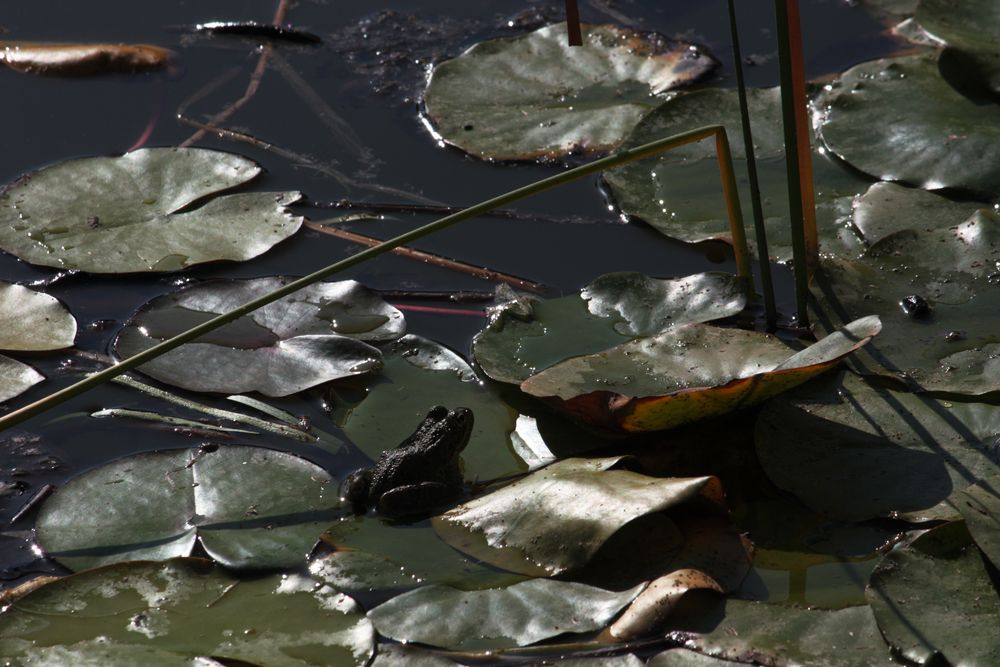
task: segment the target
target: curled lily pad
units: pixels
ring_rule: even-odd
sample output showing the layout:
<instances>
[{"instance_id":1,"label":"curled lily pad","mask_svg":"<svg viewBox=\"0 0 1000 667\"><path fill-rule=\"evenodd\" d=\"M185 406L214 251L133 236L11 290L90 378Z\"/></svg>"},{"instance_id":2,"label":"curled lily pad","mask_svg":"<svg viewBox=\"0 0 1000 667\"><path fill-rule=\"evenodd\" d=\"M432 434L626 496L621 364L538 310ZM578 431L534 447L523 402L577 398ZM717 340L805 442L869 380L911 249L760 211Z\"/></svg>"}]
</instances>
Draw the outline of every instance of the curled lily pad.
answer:
<instances>
[{"instance_id":1,"label":"curled lily pad","mask_svg":"<svg viewBox=\"0 0 1000 667\"><path fill-rule=\"evenodd\" d=\"M983 205L975 203L954 201L920 189L909 188L888 182L874 183L863 195L855 198L852 204L851 224L856 229L867 248L896 233L907 230L922 230L950 228L964 221Z\"/></svg>"},{"instance_id":2,"label":"curled lily pad","mask_svg":"<svg viewBox=\"0 0 1000 667\"><path fill-rule=\"evenodd\" d=\"M889 516L920 520L956 517L954 494L996 469L987 452L1000 430L1000 406L939 400L915 394L874 388L858 378L846 374L839 377L825 378L766 404L758 420L755 439L758 456L766 474L778 486L794 494L808 506L824 514L853 521Z\"/></svg>"},{"instance_id":3,"label":"curled lily pad","mask_svg":"<svg viewBox=\"0 0 1000 667\"><path fill-rule=\"evenodd\" d=\"M194 264L219 260L245 260L256 256L297 231L303 218L290 215L285 207L300 198L298 193L243 193L204 199L249 181L262 171L256 163L239 155L198 148L143 148L118 157L96 157L71 160L24 175L0 192L0 248L32 264L97 273L119 273L178 270Z\"/></svg>"},{"instance_id":4,"label":"curled lily pad","mask_svg":"<svg viewBox=\"0 0 1000 667\"><path fill-rule=\"evenodd\" d=\"M332 380L376 370L380 364L381 352L365 342L389 340L400 336L406 326L402 314L355 280L313 284L142 365L141 371L159 380L191 390L236 393L258 391L269 396L285 396ZM267 277L244 281L220 281L201 284L149 301L130 321L115 340L115 351L124 359L204 321L242 305L290 282L286 277Z\"/></svg>"},{"instance_id":5,"label":"curled lily pad","mask_svg":"<svg viewBox=\"0 0 1000 667\"><path fill-rule=\"evenodd\" d=\"M44 503L37 519L38 540L49 555L73 570L129 560L161 559L189 555L197 539L211 556L229 568L287 568L302 564L339 506L336 484L323 469L300 458L277 451L238 446L218 447L210 446L199 449L177 450L142 454L115 461L81 475L60 488Z\"/></svg>"},{"instance_id":6,"label":"curled lily pad","mask_svg":"<svg viewBox=\"0 0 1000 667\"><path fill-rule=\"evenodd\" d=\"M774 337L754 332L692 324L674 327L658 335L625 343L602 353L572 358L529 378L520 386L525 392L546 399L583 420L607 428L616 428L631 432L659 430L753 405L798 385L830 368L846 355L867 343L882 328L878 317L870 316L854 321L797 354Z\"/></svg>"},{"instance_id":7,"label":"curled lily pad","mask_svg":"<svg viewBox=\"0 0 1000 667\"><path fill-rule=\"evenodd\" d=\"M892 664L889 648L882 639L871 609L865 605L836 610L808 610L780 605L730 599L712 601L705 605L693 605L671 617L671 636L685 646L710 656L728 660L787 667L806 665L818 667L862 667Z\"/></svg>"},{"instance_id":8,"label":"curled lily pad","mask_svg":"<svg viewBox=\"0 0 1000 667\"><path fill-rule=\"evenodd\" d=\"M374 628L353 599L314 579L296 574L238 580L207 561L185 557L164 562L129 562L91 570L54 581L23 597L0 614L0 639L5 658L17 664L34 665L36 660L56 654L53 647L64 647L69 655L85 657L104 654L140 657L143 651L164 652L183 657L212 656L223 660L282 667L367 664L374 650ZM128 665L158 663L124 661L109 664ZM44 664L108 664L71 661ZM205 664L192 661L192 667Z\"/></svg>"},{"instance_id":9,"label":"curled lily pad","mask_svg":"<svg viewBox=\"0 0 1000 667\"><path fill-rule=\"evenodd\" d=\"M962 189L992 197L1000 190L1000 106L976 104L955 90L940 75L935 53L876 60L858 65L844 72L823 99L826 105L819 131L826 146L839 157L858 169L883 180L899 181L931 190L946 188Z\"/></svg>"},{"instance_id":10,"label":"curled lily pad","mask_svg":"<svg viewBox=\"0 0 1000 667\"><path fill-rule=\"evenodd\" d=\"M935 206L929 216L913 221L911 228L892 233L871 246L862 257L852 261L824 257L811 290L816 298L811 311L820 329L828 331L861 314L876 313L886 324L884 333L856 357L855 366L862 373L894 373L918 389L976 395L1000 390L1000 293L995 284L1000 278L1000 217L988 210L977 211L964 221L944 212ZM878 215L893 216L891 208L883 208Z\"/></svg>"},{"instance_id":11,"label":"curled lily pad","mask_svg":"<svg viewBox=\"0 0 1000 667\"><path fill-rule=\"evenodd\" d=\"M604 178L618 207L626 214L643 220L667 236L689 242L698 242L712 239L731 242L726 205L723 196L714 142L709 140L687 145L604 173ZM783 151L780 92L777 88L748 90L748 104L753 124L755 149L770 253L778 259L790 259L792 243L789 230L787 183ZM725 125L731 145L737 176L744 183L747 179L738 97L735 90L705 89L670 99L641 121L625 141L624 147L633 147L710 123ZM869 183L815 151L812 155L817 204L817 228L823 252L848 253L857 243L841 221L849 212L849 197L864 190ZM749 198L741 203L745 211L751 210Z\"/></svg>"},{"instance_id":12,"label":"curled lily pad","mask_svg":"<svg viewBox=\"0 0 1000 667\"><path fill-rule=\"evenodd\" d=\"M583 584L542 579L534 579L503 588L467 592L440 585L427 586L396 597L370 611L368 616L381 634L403 642L417 642L457 649L499 648L526 645L569 632L585 632L600 629L640 592L642 585L620 592L608 591Z\"/></svg>"},{"instance_id":13,"label":"curled lily pad","mask_svg":"<svg viewBox=\"0 0 1000 667\"><path fill-rule=\"evenodd\" d=\"M581 567L622 527L640 517L702 497L721 503L721 486L715 477L679 478L655 478L624 470L612 470L622 457L593 459L566 459L534 472L516 482L467 502L431 520L435 528L449 544L479 559L509 570L535 576L556 574Z\"/></svg>"},{"instance_id":14,"label":"curled lily pad","mask_svg":"<svg viewBox=\"0 0 1000 667\"><path fill-rule=\"evenodd\" d=\"M53 297L19 285L0 281L0 322L4 323L0 331L0 349L23 351L35 351L60 349L73 345L77 327L75 319L61 303Z\"/></svg>"},{"instance_id":15,"label":"curled lily pad","mask_svg":"<svg viewBox=\"0 0 1000 667\"><path fill-rule=\"evenodd\" d=\"M584 25L582 46L568 47L565 22L544 27L520 38L482 42L454 59L434 67L424 96L427 114L444 140L478 157L499 160L528 160L559 157L575 150L605 151L615 147L642 116L662 102L665 91L699 78L716 67L716 61L694 45L611 25Z\"/></svg>"},{"instance_id":16,"label":"curled lily pad","mask_svg":"<svg viewBox=\"0 0 1000 667\"><path fill-rule=\"evenodd\" d=\"M883 560L872 574L867 595L881 631L889 643L905 658L920 664L991 665L1000 663L1000 644L996 640L996 629L1000 621L1000 597L981 553L972 542L963 522L956 522L935 528L922 535L906 546L896 546Z\"/></svg>"},{"instance_id":17,"label":"curled lily pad","mask_svg":"<svg viewBox=\"0 0 1000 667\"><path fill-rule=\"evenodd\" d=\"M549 300L531 300L526 303L511 302L500 309L473 342L473 356L485 373L494 380L518 384L538 372L569 357L601 351L625 342L636 336L654 335L670 327L691 322L703 322L733 315L741 311L746 304L745 291L734 275L720 273L703 273L670 280L652 278L636 273L615 273L601 276L582 289L580 294Z\"/></svg>"},{"instance_id":18,"label":"curled lily pad","mask_svg":"<svg viewBox=\"0 0 1000 667\"><path fill-rule=\"evenodd\" d=\"M408 334L384 350L382 371L367 382L365 399L350 409L341 425L349 438L372 459L377 459L382 451L395 447L412 434L433 406L443 405L449 408L464 407L472 410L474 418L473 433L461 456L465 478L485 480L521 471L525 466L513 450L511 440L518 414L502 401L497 394L481 382L471 367L456 353L430 340Z\"/></svg>"}]
</instances>

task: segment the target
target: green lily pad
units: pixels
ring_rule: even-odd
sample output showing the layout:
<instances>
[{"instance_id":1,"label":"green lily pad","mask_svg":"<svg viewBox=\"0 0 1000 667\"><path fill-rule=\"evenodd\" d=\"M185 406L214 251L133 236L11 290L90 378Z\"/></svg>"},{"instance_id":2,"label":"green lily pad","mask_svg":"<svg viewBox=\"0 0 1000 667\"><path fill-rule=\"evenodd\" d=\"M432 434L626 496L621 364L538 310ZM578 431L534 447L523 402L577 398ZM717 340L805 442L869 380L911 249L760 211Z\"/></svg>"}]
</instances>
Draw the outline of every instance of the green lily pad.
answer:
<instances>
[{"instance_id":1,"label":"green lily pad","mask_svg":"<svg viewBox=\"0 0 1000 667\"><path fill-rule=\"evenodd\" d=\"M860 0L860 4L874 14L877 18L890 20L896 22L911 16L915 13L921 0Z\"/></svg>"},{"instance_id":2,"label":"green lily pad","mask_svg":"<svg viewBox=\"0 0 1000 667\"><path fill-rule=\"evenodd\" d=\"M716 61L692 44L612 25L583 25L583 46L568 47L566 23L547 26L519 38L484 41L457 57L434 67L424 97L427 113L441 139L477 157L494 160L529 160L560 157L574 151L606 151L616 147L641 117L664 100L663 92L701 77L716 67Z\"/></svg>"},{"instance_id":3,"label":"green lily pad","mask_svg":"<svg viewBox=\"0 0 1000 667\"><path fill-rule=\"evenodd\" d=\"M970 202L958 202L920 189L910 188L887 182L874 183L863 195L856 197L853 203L851 223L864 243L865 249L894 234L906 230L927 231L933 229L946 229L957 225L969 218L977 210L983 208L982 204Z\"/></svg>"},{"instance_id":4,"label":"green lily pad","mask_svg":"<svg viewBox=\"0 0 1000 667\"><path fill-rule=\"evenodd\" d=\"M525 466L513 450L511 439L518 413L503 402L496 393L480 381L470 366L456 353L434 342L418 336L407 335L383 350L383 371L366 382L367 395L360 403L352 407L341 425L347 435L365 454L377 461L381 452L395 447L413 432L434 405L443 405L449 408L466 407L473 411L474 423L472 435L461 456L465 478L486 480L525 470Z\"/></svg>"},{"instance_id":5,"label":"green lily pad","mask_svg":"<svg viewBox=\"0 0 1000 667\"><path fill-rule=\"evenodd\" d=\"M340 590L353 591L381 591L430 584L444 584L465 590L502 586L522 580L522 576L489 568L467 558L444 542L429 526L389 524L367 517L352 517L340 520L328 529L322 540L337 548L334 552L313 560L308 568L314 576Z\"/></svg>"},{"instance_id":6,"label":"green lily pad","mask_svg":"<svg viewBox=\"0 0 1000 667\"><path fill-rule=\"evenodd\" d=\"M1000 190L1000 106L976 104L952 88L940 75L936 53L876 60L858 65L844 72L824 97L825 111L819 130L824 143L833 153L853 166L882 180L899 181L926 189L956 188L994 197Z\"/></svg>"},{"instance_id":7,"label":"green lily pad","mask_svg":"<svg viewBox=\"0 0 1000 667\"><path fill-rule=\"evenodd\" d=\"M524 392L540 397L581 419L598 426L631 432L659 430L753 405L801 384L832 366L849 353L864 345L882 329L878 317L870 316L856 320L797 353L774 337L756 332L691 324L674 327L656 336L636 339L601 353L572 358L529 378L520 386Z\"/></svg>"},{"instance_id":8,"label":"green lily pad","mask_svg":"<svg viewBox=\"0 0 1000 667\"><path fill-rule=\"evenodd\" d=\"M812 288L815 299L810 310L821 331L828 331L862 314L875 313L885 322L884 332L854 359L854 367L862 373L891 373L909 382L915 389L977 395L1000 390L1000 292L995 285L1000 279L1000 216L986 209L977 211L964 222L935 208L928 217L912 221L913 227L888 235L871 246L861 258L851 261L824 257ZM904 301L927 304L925 309L905 311ZM879 213L883 216L894 215L889 207Z\"/></svg>"},{"instance_id":9,"label":"green lily pad","mask_svg":"<svg viewBox=\"0 0 1000 667\"><path fill-rule=\"evenodd\" d=\"M1000 406L939 400L920 395L874 388L853 375L844 374L815 382L770 402L761 412L755 434L757 454L765 473L777 486L792 493L813 509L829 516L855 521L890 515L918 521L955 517L954 493L997 470L987 453L1000 429Z\"/></svg>"},{"instance_id":10,"label":"green lily pad","mask_svg":"<svg viewBox=\"0 0 1000 667\"><path fill-rule=\"evenodd\" d=\"M15 397L44 380L44 376L30 366L4 355L0 355L0 403Z\"/></svg>"},{"instance_id":11,"label":"green lily pad","mask_svg":"<svg viewBox=\"0 0 1000 667\"><path fill-rule=\"evenodd\" d=\"M195 391L238 393L257 391L269 396L286 396L326 382L379 369L381 353L366 342L391 340L401 335L405 328L403 314L355 280L313 284L142 365L141 371L163 382ZM132 318L115 340L115 352L124 359L212 318L286 285L291 280L283 277L266 277L243 281L215 281L197 285L151 300Z\"/></svg>"},{"instance_id":12,"label":"green lily pad","mask_svg":"<svg viewBox=\"0 0 1000 667\"><path fill-rule=\"evenodd\" d=\"M275 667L294 667L366 664L374 650L374 629L354 600L321 582L297 574L239 580L205 560L185 558L163 562L130 562L97 569L53 581L20 599L0 613L0 645L4 646L4 657L18 665L55 664L174 665L178 662L129 661L146 655L160 657L164 652L187 658L191 667L206 667L215 663L194 661L200 655ZM75 661L77 657L101 656L101 650L117 662L88 663ZM61 655L74 656L70 662L43 662Z\"/></svg>"},{"instance_id":13,"label":"green lily pad","mask_svg":"<svg viewBox=\"0 0 1000 667\"><path fill-rule=\"evenodd\" d=\"M652 278L636 273L614 273L598 277L578 294L550 300L513 301L501 306L485 329L473 341L473 356L484 372L492 379L510 383L521 383L532 375L569 357L602 351L638 336L652 335L677 325L723 318L740 312L746 304L745 290L733 275L722 273L703 273L670 280Z\"/></svg>"},{"instance_id":14,"label":"green lily pad","mask_svg":"<svg viewBox=\"0 0 1000 667\"><path fill-rule=\"evenodd\" d=\"M303 218L289 214L284 207L299 199L299 193L246 193L217 197L188 210L191 205L212 195L250 181L262 171L256 163L239 155L198 148L143 148L118 157L96 157L70 160L23 176L0 192L0 248L32 264L97 273L121 273L177 270L206 261L251 259L297 231Z\"/></svg>"},{"instance_id":15,"label":"green lily pad","mask_svg":"<svg viewBox=\"0 0 1000 667\"><path fill-rule=\"evenodd\" d=\"M643 220L665 235L691 243L709 240L731 241L726 205L723 196L714 141L704 140L643 160L634 162L604 173L604 178L618 207L626 214ZM787 178L784 159L780 93L778 88L747 90L770 255L783 260L791 257L791 239L788 221ZM734 167L744 195L741 206L744 212L751 211L745 155L737 94L736 90L704 89L669 100L644 119L626 139L624 147L629 148L711 123L725 125L734 159ZM849 215L850 197L865 190L869 183L814 150L813 161L817 208L817 229L823 251L841 254L852 251L857 242L842 220Z\"/></svg>"},{"instance_id":16,"label":"green lily pad","mask_svg":"<svg viewBox=\"0 0 1000 667\"><path fill-rule=\"evenodd\" d=\"M566 633L579 633L600 629L642 590L642 585L620 592L608 591L583 584L542 579L534 579L503 588L467 592L440 585L426 586L396 597L370 611L368 617L381 634L402 642L417 642L456 649L478 649L523 646Z\"/></svg>"},{"instance_id":17,"label":"green lily pad","mask_svg":"<svg viewBox=\"0 0 1000 667\"><path fill-rule=\"evenodd\" d=\"M559 461L486 495L466 502L431 520L436 530L452 546L483 561L512 571L534 576L548 576L579 568L586 564L617 531L638 518L702 497L721 502L721 486L715 477L677 478L655 478L624 470L612 470L622 457L592 459L573 458Z\"/></svg>"},{"instance_id":18,"label":"green lily pad","mask_svg":"<svg viewBox=\"0 0 1000 667\"><path fill-rule=\"evenodd\" d=\"M963 68L975 69L986 85L994 91L1000 91L1000 52L996 45L1000 37L1000 5L990 0L967 0L957 3L940 0L922 0L914 15L915 21L927 32L963 55Z\"/></svg>"},{"instance_id":19,"label":"green lily pad","mask_svg":"<svg viewBox=\"0 0 1000 667\"><path fill-rule=\"evenodd\" d=\"M302 564L339 506L335 483L322 468L292 455L278 451L239 446L212 447L149 453L124 458L80 475L57 490L42 506L37 521L37 537L47 554L73 570L130 560L163 559L190 554L197 538L205 550L220 563L233 568L287 568Z\"/></svg>"},{"instance_id":20,"label":"green lily pad","mask_svg":"<svg viewBox=\"0 0 1000 667\"><path fill-rule=\"evenodd\" d=\"M0 349L8 350L27 351L53 350L73 346L77 327L76 321L66 308L56 299L48 295L16 284L0 281L0 321L4 322L0 335Z\"/></svg>"},{"instance_id":21,"label":"green lily pad","mask_svg":"<svg viewBox=\"0 0 1000 667\"><path fill-rule=\"evenodd\" d=\"M867 596L884 637L903 657L919 664L990 665L1000 664L1000 644L996 638L996 629L1000 623L1000 598L980 552L973 543L963 522L955 522L930 530L906 546L896 546L882 561L871 576Z\"/></svg>"},{"instance_id":22,"label":"green lily pad","mask_svg":"<svg viewBox=\"0 0 1000 667\"><path fill-rule=\"evenodd\" d=\"M1000 468L959 493L957 507L977 545L996 567L1000 567ZM994 441L991 446L995 449L998 442Z\"/></svg>"},{"instance_id":23,"label":"green lily pad","mask_svg":"<svg viewBox=\"0 0 1000 667\"><path fill-rule=\"evenodd\" d=\"M730 599L711 601L706 605L680 611L671 617L671 637L692 649L716 658L785 667L808 665L812 667L866 667L892 664L889 648L882 639L869 606L851 607L839 610L808 610L784 606Z\"/></svg>"}]
</instances>

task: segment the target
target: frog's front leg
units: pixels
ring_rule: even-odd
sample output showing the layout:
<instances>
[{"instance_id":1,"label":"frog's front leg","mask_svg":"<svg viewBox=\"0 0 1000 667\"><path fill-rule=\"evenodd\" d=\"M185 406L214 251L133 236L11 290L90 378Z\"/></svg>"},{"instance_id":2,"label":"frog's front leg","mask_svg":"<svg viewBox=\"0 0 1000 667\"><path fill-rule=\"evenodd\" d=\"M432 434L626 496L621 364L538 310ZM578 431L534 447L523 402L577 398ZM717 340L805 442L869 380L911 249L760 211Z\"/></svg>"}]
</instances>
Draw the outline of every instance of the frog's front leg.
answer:
<instances>
[{"instance_id":1,"label":"frog's front leg","mask_svg":"<svg viewBox=\"0 0 1000 667\"><path fill-rule=\"evenodd\" d=\"M455 486L439 482L420 482L422 483L404 485L392 489L382 494L377 503L377 509L380 514L392 518L402 518L422 514L453 499L458 495L460 488Z\"/></svg>"}]
</instances>

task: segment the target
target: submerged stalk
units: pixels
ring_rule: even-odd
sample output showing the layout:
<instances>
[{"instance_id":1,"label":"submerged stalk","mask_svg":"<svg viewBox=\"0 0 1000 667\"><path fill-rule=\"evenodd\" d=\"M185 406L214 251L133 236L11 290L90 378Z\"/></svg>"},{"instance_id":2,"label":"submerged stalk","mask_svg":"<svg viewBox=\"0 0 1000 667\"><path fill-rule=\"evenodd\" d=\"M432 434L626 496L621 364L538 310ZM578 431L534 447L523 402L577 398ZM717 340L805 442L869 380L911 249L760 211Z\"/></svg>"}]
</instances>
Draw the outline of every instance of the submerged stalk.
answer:
<instances>
[{"instance_id":1,"label":"submerged stalk","mask_svg":"<svg viewBox=\"0 0 1000 667\"><path fill-rule=\"evenodd\" d=\"M778 37L786 169L796 291L797 320L799 325L808 327L807 297L810 276L818 263L818 243L816 230L810 142L801 33L797 0L775 0L775 8Z\"/></svg>"},{"instance_id":2,"label":"submerged stalk","mask_svg":"<svg viewBox=\"0 0 1000 667\"><path fill-rule=\"evenodd\" d=\"M734 0L728 0L728 7L735 74L736 78L749 182L753 219L764 301L767 331L775 330L777 322L776 307L766 233L755 158L755 152L748 108L746 89L743 73L741 50L740 46Z\"/></svg>"},{"instance_id":3,"label":"submerged stalk","mask_svg":"<svg viewBox=\"0 0 1000 667\"><path fill-rule=\"evenodd\" d=\"M744 282L749 295L753 294L753 279L728 142L724 126L712 125L685 132L629 149L524 186L470 207L390 239L289 283L280 288L200 324L37 401L14 411L0 418L0 431L20 423L222 326L323 279L408 243L508 204L590 175L710 137L716 137L716 145L737 265L737 274Z\"/></svg>"}]
</instances>

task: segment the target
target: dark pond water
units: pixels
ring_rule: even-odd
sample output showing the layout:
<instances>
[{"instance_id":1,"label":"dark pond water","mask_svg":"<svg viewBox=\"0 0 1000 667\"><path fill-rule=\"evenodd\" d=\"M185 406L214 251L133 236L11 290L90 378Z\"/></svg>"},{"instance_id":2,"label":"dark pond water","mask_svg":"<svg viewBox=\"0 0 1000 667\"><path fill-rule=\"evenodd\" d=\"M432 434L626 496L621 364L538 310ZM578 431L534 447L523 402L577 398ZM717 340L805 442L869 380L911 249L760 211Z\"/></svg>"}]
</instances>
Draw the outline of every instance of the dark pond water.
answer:
<instances>
[{"instance_id":1,"label":"dark pond water","mask_svg":"<svg viewBox=\"0 0 1000 667\"><path fill-rule=\"evenodd\" d=\"M324 38L321 47L282 45L256 96L225 125L282 148L283 155L243 143L208 136L197 144L244 153L267 168L255 189L301 189L312 204L341 200L396 202L431 201L453 206L470 204L554 173L554 166L487 164L438 146L420 122L418 96L427 62L459 52L482 38L513 33L507 20L528 7L559 17L561 7L511 0L476 3L426 0L405 3L399 21L406 38L388 46L408 53L399 63L383 68L357 23L383 10L399 10L400 2L299 0L287 20ZM177 145L194 131L176 119L179 111L201 121L241 96L259 57L258 45L243 38L194 36L189 27L208 20L270 20L275 4L256 1L168 2L36 0L5 4L1 27L7 40L149 42L178 51L179 67L169 74L69 79L33 77L1 69L3 149L0 153L0 183L50 163L78 156L121 153L141 142L148 146ZM418 243L420 248L544 283L552 294L570 293L601 273L631 269L665 277L734 267L727 249L717 243L692 246L670 241L641 224L624 224L610 208L592 178L518 204L518 210L574 219L567 222L486 218L473 221ZM815 521L766 486L749 459L736 457L722 473L742 481L746 496L756 499L737 508L736 519L754 530L762 555L744 593L756 597L833 606L856 599L871 560L845 566L851 554L868 554L887 534L879 527L852 530ZM110 386L74 400L18 428L19 433L40 435L41 456L20 457L9 446L0 455L0 474L10 478L13 466L22 469L22 492L0 496L0 527L44 483L57 484L79 471L127 453L198 443L150 426L87 418L82 414L107 406L135 407L147 403L128 390ZM180 274L118 277L62 276L45 290L63 300L81 323L78 348L104 353L120 324L144 302L192 279L307 273L359 250L355 245L306 230L254 261L196 268ZM718 73L704 85L733 86L725 3L718 0L653 1L580 2L586 21L630 20L635 26L702 43L722 62ZM820 77L892 51L896 45L864 10L839 0L802 1L808 77ZM343 275L384 290L489 290L493 286L478 279L387 255ZM739 3L749 86L774 86L778 79L772 2L750 0ZM27 547L31 515L0 532L0 587L55 565L35 561ZM407 328L465 353L482 317L409 311ZM38 355L27 359L51 378L13 402L19 407L77 379L62 366L65 355ZM384 238L432 219L428 216L400 215L391 220L356 222L354 230ZM25 283L50 281L54 274L0 254L0 278ZM718 444L748 441L747 422L738 420L707 432ZM329 129L334 114L350 124L366 150L361 157ZM324 419L319 399L275 401L293 412ZM341 476L363 460L360 455L314 456ZM791 311L788 272L777 271L784 314ZM314 220L338 214L309 204L303 211ZM840 556L799 558L788 555L811 548ZM335 170L357 183L347 188L330 175ZM374 189L374 183L410 194L401 197ZM288 450L288 443L261 437L256 441ZM791 525L805 526L801 535L788 537Z\"/></svg>"}]
</instances>

